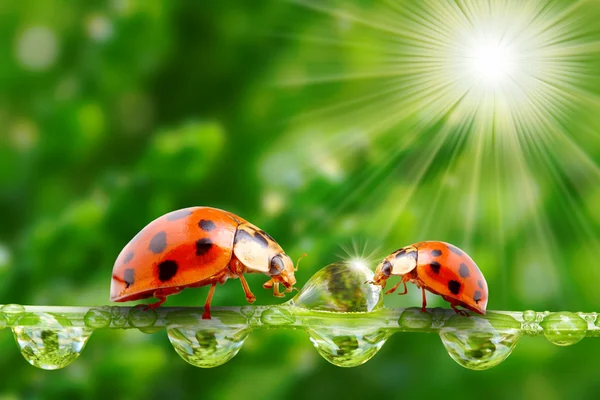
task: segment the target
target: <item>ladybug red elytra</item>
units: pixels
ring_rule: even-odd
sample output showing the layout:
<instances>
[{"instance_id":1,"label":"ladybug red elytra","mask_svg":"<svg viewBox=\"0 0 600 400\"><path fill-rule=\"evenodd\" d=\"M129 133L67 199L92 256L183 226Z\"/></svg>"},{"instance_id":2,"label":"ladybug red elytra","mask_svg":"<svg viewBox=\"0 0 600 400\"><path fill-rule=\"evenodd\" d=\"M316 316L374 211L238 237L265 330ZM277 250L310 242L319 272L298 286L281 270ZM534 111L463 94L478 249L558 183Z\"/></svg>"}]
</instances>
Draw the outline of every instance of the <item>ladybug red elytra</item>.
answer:
<instances>
[{"instance_id":1,"label":"ladybug red elytra","mask_svg":"<svg viewBox=\"0 0 600 400\"><path fill-rule=\"evenodd\" d=\"M155 308L164 302L167 296L177 294L185 288L211 285L205 304L204 319L210 319L210 305L217 282L223 284L228 278L239 278L248 302L253 303L255 299L244 277L244 273L264 273L271 278L262 286L268 289L273 288L274 297L284 297L279 291L279 283L286 287L285 292L290 292L296 282L293 262L272 237L259 228L240 217L227 211L208 207L192 207L171 212L156 219L140 231L122 250L113 267L110 295L110 301L123 302L155 297L158 301L148 306Z\"/></svg>"},{"instance_id":2,"label":"ladybug red elytra","mask_svg":"<svg viewBox=\"0 0 600 400\"><path fill-rule=\"evenodd\" d=\"M456 306L461 306L480 314L485 315L488 298L488 289L486 280L476 264L464 251L451 244L438 241L423 241L401 248L387 256L377 267L372 283L385 288L387 279L391 276L398 276L402 278L396 285L386 292L386 294L394 293L400 284L404 284L404 292L398 294L407 294L406 282L411 282L422 289L423 299L422 312L426 312L426 300L425 289L435 294L441 295L444 300L448 301L455 312L462 315L468 315L467 311L457 309Z\"/></svg>"}]
</instances>

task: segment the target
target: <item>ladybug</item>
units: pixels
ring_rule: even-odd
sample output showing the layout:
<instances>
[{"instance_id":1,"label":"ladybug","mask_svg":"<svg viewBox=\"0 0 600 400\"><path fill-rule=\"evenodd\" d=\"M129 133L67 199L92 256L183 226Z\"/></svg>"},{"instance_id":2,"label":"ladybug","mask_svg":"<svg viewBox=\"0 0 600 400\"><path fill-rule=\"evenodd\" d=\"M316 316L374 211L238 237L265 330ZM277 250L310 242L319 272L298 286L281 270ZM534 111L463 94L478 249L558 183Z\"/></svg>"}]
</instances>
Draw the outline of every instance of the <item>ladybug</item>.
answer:
<instances>
[{"instance_id":1,"label":"ladybug","mask_svg":"<svg viewBox=\"0 0 600 400\"><path fill-rule=\"evenodd\" d=\"M248 303L252 303L256 300L244 277L244 273L264 273L271 278L262 287L273 290L274 297L284 297L279 291L280 282L290 293L296 282L293 262L274 239L264 231L240 217L227 211L208 207L192 207L171 212L156 219L139 232L122 250L113 267L110 295L110 301L123 302L155 297L158 301L147 306L155 308L165 302L167 296L177 294L187 287L197 287L211 285L206 301L202 319L210 319L210 306L217 282L222 284L230 278L239 278Z\"/></svg>"},{"instance_id":2,"label":"ladybug","mask_svg":"<svg viewBox=\"0 0 600 400\"><path fill-rule=\"evenodd\" d=\"M460 306L485 316L488 297L488 289L486 280L476 264L464 251L451 244L438 241L423 241L401 248L387 256L377 267L372 283L385 288L387 279L391 276L399 276L403 278L385 294L394 293L400 284L404 284L404 292L398 294L403 295L407 293L406 282L411 282L421 289L423 297L422 312L426 312L426 298L425 289L435 294L441 295L444 300L450 303L453 310L458 314L468 316L467 311L457 309L456 306Z\"/></svg>"}]
</instances>

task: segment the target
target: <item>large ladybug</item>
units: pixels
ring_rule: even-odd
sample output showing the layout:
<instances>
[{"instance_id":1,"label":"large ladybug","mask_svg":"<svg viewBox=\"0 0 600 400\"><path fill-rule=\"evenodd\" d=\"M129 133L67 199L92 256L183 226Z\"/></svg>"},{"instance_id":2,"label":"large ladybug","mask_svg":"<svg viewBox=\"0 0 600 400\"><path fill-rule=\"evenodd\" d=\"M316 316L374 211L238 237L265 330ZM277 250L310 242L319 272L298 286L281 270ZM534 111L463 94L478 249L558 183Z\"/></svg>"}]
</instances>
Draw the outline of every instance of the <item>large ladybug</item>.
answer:
<instances>
[{"instance_id":1,"label":"large ladybug","mask_svg":"<svg viewBox=\"0 0 600 400\"><path fill-rule=\"evenodd\" d=\"M110 296L110 301L123 302L155 297L158 301L148 306L155 308L164 302L167 296L177 294L187 287L197 287L211 285L206 301L203 319L210 319L210 305L217 283L223 284L228 278L239 278L248 302L253 303L255 299L244 277L244 273L266 273L271 279L262 286L268 289L273 288L274 297L284 297L279 291L280 282L289 293L296 282L293 262L272 237L259 228L240 217L229 212L209 207L192 207L172 212L160 217L149 224L132 239L119 254L113 268Z\"/></svg>"},{"instance_id":2,"label":"large ladybug","mask_svg":"<svg viewBox=\"0 0 600 400\"><path fill-rule=\"evenodd\" d=\"M421 289L423 297L422 312L426 312L426 298L425 289L435 294L441 295L444 300L448 301L455 312L462 315L468 315L467 311L457 309L456 306L461 306L480 314L485 315L488 298L488 289L486 280L476 264L466 253L454 245L437 241L425 241L406 246L390 254L377 267L372 283L385 288L387 279L391 276L399 276L403 278L385 294L394 293L400 284L404 284L404 290L400 295L407 294L406 282L411 282Z\"/></svg>"}]
</instances>

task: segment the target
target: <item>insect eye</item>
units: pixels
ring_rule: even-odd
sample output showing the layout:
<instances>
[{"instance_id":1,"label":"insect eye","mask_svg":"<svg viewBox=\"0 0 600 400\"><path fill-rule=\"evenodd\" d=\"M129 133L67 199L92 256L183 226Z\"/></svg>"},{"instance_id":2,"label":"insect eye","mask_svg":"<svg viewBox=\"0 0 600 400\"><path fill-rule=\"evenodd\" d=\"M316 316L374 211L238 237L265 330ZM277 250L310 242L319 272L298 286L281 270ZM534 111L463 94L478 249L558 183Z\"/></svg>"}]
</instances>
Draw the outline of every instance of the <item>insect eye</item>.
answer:
<instances>
[{"instance_id":1,"label":"insect eye","mask_svg":"<svg viewBox=\"0 0 600 400\"><path fill-rule=\"evenodd\" d=\"M390 276L392 268L392 264L389 261L385 260L381 269L382 274L383 274L386 276Z\"/></svg>"},{"instance_id":2,"label":"insect eye","mask_svg":"<svg viewBox=\"0 0 600 400\"><path fill-rule=\"evenodd\" d=\"M271 276L280 275L282 271L283 272L284 268L284 264L282 259L280 255L277 255L271 259L269 273Z\"/></svg>"}]
</instances>

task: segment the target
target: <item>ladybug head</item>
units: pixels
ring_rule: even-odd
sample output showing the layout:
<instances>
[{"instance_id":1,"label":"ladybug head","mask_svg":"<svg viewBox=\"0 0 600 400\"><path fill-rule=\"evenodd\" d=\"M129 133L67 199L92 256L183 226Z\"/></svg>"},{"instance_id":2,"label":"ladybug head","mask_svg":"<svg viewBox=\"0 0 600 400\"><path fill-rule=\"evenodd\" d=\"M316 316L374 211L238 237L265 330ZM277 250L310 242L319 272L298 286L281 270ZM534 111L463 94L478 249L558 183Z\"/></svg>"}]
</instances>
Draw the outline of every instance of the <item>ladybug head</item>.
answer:
<instances>
[{"instance_id":1,"label":"ladybug head","mask_svg":"<svg viewBox=\"0 0 600 400\"><path fill-rule=\"evenodd\" d=\"M384 287L387 280L390 276L399 276L401 277L409 273L415 269L417 265L417 249L412 246L407 246L396 251L387 257L377 266L373 280L370 283Z\"/></svg>"},{"instance_id":2,"label":"ladybug head","mask_svg":"<svg viewBox=\"0 0 600 400\"><path fill-rule=\"evenodd\" d=\"M294 273L296 269L294 267L293 262L287 254L283 253L279 253L271 258L269 266L269 274L273 281L281 283L288 289L292 287L296 284L296 279Z\"/></svg>"}]
</instances>

